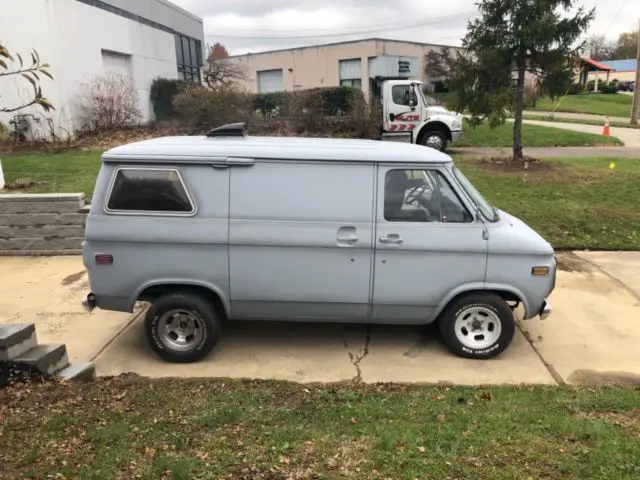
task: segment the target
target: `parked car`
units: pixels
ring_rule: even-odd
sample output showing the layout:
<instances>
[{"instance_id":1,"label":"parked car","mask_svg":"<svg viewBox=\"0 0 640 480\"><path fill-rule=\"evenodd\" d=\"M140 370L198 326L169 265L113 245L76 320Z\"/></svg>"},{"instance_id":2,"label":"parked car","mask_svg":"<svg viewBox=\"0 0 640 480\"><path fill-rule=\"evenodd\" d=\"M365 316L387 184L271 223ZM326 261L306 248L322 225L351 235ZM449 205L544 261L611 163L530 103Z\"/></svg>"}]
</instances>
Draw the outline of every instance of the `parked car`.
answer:
<instances>
[{"instance_id":1,"label":"parked car","mask_svg":"<svg viewBox=\"0 0 640 480\"><path fill-rule=\"evenodd\" d=\"M556 265L552 246L522 221L490 205L445 153L412 144L378 141L247 136L241 123L215 129L206 136L163 137L118 147L105 153L86 224L83 259L89 274L91 292L83 303L87 308L131 312L138 301L151 302L145 317L146 336L152 349L168 362L195 362L206 356L218 341L222 320L276 320L420 325L438 322L445 344L456 355L479 359L494 357L506 349L515 333L514 311L521 303L525 319L548 316L552 310L547 300L555 285Z\"/></svg>"}]
</instances>

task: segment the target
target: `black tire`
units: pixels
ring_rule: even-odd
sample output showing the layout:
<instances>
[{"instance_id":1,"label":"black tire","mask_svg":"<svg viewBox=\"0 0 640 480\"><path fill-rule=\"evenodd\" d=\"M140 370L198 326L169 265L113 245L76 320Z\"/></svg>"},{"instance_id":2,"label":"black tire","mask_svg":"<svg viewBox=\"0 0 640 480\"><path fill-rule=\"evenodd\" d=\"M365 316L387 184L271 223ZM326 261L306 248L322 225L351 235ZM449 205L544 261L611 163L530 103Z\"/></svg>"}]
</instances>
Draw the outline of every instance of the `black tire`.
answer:
<instances>
[{"instance_id":1,"label":"black tire","mask_svg":"<svg viewBox=\"0 0 640 480\"><path fill-rule=\"evenodd\" d=\"M439 327L444 343L451 352L460 357L476 359L487 359L495 357L502 353L510 344L514 338L516 324L513 312L503 299L492 293L479 293L466 295L455 300L444 310L439 319ZM500 333L496 340L489 345L481 348L474 348L461 342L456 333L456 319L468 309L476 306L481 310L493 312L500 323ZM482 319L490 325L493 321L487 316ZM467 329L467 335L474 332ZM464 335L465 327L460 332ZM499 327L494 324L494 329Z\"/></svg>"},{"instance_id":2,"label":"black tire","mask_svg":"<svg viewBox=\"0 0 640 480\"><path fill-rule=\"evenodd\" d=\"M220 330L220 319L213 304L205 298L199 295L187 292L176 292L163 295L154 301L148 310L145 319L145 333L150 346L163 360L173 363L188 363L200 361L209 354L218 341ZM201 338L195 340L192 347L182 350L173 348L163 337L159 330L159 323L163 316L173 310L183 310L194 316L195 322L200 324Z\"/></svg>"},{"instance_id":3,"label":"black tire","mask_svg":"<svg viewBox=\"0 0 640 480\"><path fill-rule=\"evenodd\" d=\"M430 130L425 132L422 136L420 143L424 146L438 150L442 152L446 150L448 142L447 137L445 133L439 130ZM436 140L440 146L439 148L433 147L430 143L432 139Z\"/></svg>"}]
</instances>

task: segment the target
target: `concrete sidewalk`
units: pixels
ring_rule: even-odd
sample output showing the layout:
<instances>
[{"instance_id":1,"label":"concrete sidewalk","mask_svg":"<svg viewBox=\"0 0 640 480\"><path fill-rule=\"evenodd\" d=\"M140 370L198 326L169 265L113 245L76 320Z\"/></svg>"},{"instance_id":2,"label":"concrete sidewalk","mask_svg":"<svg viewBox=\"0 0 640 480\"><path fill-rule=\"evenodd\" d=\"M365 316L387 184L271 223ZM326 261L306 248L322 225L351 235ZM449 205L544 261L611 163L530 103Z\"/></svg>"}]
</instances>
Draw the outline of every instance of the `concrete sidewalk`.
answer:
<instances>
[{"instance_id":1,"label":"concrete sidewalk","mask_svg":"<svg viewBox=\"0 0 640 480\"><path fill-rule=\"evenodd\" d=\"M524 115L547 116L553 116L557 118L575 119L596 121L604 123L606 116L607 115L578 113L562 112L538 111L533 110L529 111L523 111ZM611 122L629 123L630 117L609 116L610 123Z\"/></svg>"},{"instance_id":2,"label":"concrete sidewalk","mask_svg":"<svg viewBox=\"0 0 640 480\"><path fill-rule=\"evenodd\" d=\"M550 122L534 120L523 120L523 124L528 124L567 130L598 135L602 135L603 131L603 126L590 125L573 123L555 122ZM611 127L611 136L620 139L626 147L636 148L640 148L640 129L613 127Z\"/></svg>"},{"instance_id":3,"label":"concrete sidewalk","mask_svg":"<svg viewBox=\"0 0 640 480\"><path fill-rule=\"evenodd\" d=\"M570 157L584 158L603 157L608 157L613 158L617 157L634 158L640 159L640 147L628 147L623 147L525 147L524 150L525 155L540 159L544 159ZM512 147L495 148L481 147L461 147L457 148L454 146L447 150L448 154L455 156L480 157L503 157L512 155Z\"/></svg>"}]
</instances>

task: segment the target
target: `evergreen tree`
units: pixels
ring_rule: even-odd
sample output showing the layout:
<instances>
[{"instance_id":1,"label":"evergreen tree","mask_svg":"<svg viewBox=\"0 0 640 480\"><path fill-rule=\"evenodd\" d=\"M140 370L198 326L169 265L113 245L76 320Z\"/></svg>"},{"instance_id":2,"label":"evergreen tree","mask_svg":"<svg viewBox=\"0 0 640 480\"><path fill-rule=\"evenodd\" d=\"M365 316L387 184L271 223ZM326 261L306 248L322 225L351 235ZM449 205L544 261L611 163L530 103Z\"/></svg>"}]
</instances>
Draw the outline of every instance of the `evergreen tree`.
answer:
<instances>
[{"instance_id":1,"label":"evergreen tree","mask_svg":"<svg viewBox=\"0 0 640 480\"><path fill-rule=\"evenodd\" d=\"M522 161L522 119L524 107L524 87L527 74L534 75L542 92L552 97L564 94L573 80L579 54L584 45L579 39L595 16L595 8L586 13L579 0L482 0L477 5L481 15L469 24L467 33L463 41L464 52L454 61L451 83L452 89L458 92L457 111L469 111L475 124L486 119L493 126L503 124L509 114L514 114L513 145L513 161Z\"/></svg>"}]
</instances>

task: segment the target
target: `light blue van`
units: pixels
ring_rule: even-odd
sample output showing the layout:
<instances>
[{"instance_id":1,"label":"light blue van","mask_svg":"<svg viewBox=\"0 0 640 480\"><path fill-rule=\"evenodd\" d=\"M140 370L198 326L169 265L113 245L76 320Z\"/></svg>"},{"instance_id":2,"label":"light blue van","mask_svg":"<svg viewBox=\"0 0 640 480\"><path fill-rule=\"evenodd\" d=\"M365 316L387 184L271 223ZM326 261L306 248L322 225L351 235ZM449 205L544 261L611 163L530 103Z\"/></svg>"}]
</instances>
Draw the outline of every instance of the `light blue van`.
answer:
<instances>
[{"instance_id":1,"label":"light blue van","mask_svg":"<svg viewBox=\"0 0 640 480\"><path fill-rule=\"evenodd\" d=\"M247 136L243 124L233 124L214 130L207 135L159 138L117 147L104 154L86 227L84 258L92 290L84 304L89 308L131 312L138 301L151 302L145 321L149 345L167 362L194 362L206 356L217 342L222 319L419 325L438 322L444 343L455 355L485 360L506 350L515 333L514 309L522 304L525 319L548 316L551 311L547 298L555 286L556 264L552 246L522 221L490 205L444 153L417 145L379 141Z\"/></svg>"}]
</instances>

